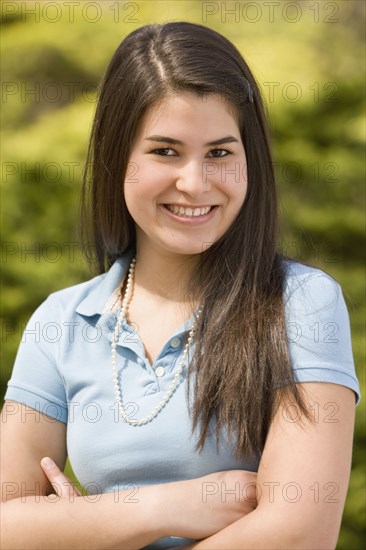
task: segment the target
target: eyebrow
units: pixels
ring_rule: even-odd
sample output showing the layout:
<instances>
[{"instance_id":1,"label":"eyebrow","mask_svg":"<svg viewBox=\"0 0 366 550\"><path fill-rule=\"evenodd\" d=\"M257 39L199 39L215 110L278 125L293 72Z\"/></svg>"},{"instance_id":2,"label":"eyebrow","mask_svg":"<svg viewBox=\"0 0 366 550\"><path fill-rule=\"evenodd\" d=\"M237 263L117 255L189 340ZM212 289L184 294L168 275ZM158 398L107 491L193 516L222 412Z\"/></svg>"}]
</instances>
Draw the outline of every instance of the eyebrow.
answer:
<instances>
[{"instance_id":1,"label":"eyebrow","mask_svg":"<svg viewBox=\"0 0 366 550\"><path fill-rule=\"evenodd\" d=\"M158 135L154 135L144 139L146 140L177 145L185 145L182 141L168 137ZM238 140L233 136L229 135L219 139L206 143L205 146L221 145L226 143L230 143L237 142L238 144Z\"/></svg>"}]
</instances>

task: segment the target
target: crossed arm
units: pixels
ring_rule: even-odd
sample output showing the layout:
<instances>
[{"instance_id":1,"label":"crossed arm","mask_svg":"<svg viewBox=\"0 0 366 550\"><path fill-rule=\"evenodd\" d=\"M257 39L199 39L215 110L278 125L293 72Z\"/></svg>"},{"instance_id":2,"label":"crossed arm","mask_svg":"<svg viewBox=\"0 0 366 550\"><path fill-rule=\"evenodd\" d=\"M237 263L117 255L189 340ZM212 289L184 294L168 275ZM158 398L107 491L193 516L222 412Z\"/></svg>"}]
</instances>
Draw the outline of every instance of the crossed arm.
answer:
<instances>
[{"instance_id":1,"label":"crossed arm","mask_svg":"<svg viewBox=\"0 0 366 550\"><path fill-rule=\"evenodd\" d=\"M128 522L127 508L119 509L116 518L120 519L113 532L132 529L130 540L121 535L119 540L103 548L139 548L160 537L171 535L202 539L186 548L195 549L294 549L299 548L328 550L336 546L349 479L351 461L355 403L354 393L347 388L334 384L308 383L303 385L316 420L314 424L302 423L288 409L280 407L270 429L258 472L256 483L258 505L253 510L253 495L243 498L244 490L248 496L246 481L254 481L254 477L236 476L229 471L193 480L158 486L156 493L142 492L144 500ZM66 479L57 467L48 470L44 469L45 477L55 484L55 494L69 499L71 493L80 496L76 488L64 484ZM103 526L103 512L108 508L109 516L116 507L108 498L112 495L101 495L106 498L100 501L97 515L90 515L92 507L88 509L89 526L100 518ZM206 499L202 499L202 484L211 480L218 489L215 494L207 492ZM7 539L11 543L11 528L12 522L11 517L5 526ZM71 517L70 508L59 506L61 517ZM20 514L22 507L8 509L8 517ZM240 495L238 499L235 493L235 479L239 479ZM47 548L47 539L34 546L23 547ZM84 507L74 508L73 514L84 514ZM50 527L57 524L57 517L49 516ZM34 510L33 518L40 514L40 509ZM86 545L91 548L98 548L96 540L94 544ZM50 506L42 508L42 512L51 511ZM143 533L145 528L151 531L147 537ZM158 514L149 513L156 508L160 509ZM159 517L163 518L163 525L158 526ZM75 543L68 548L82 548Z\"/></svg>"},{"instance_id":2,"label":"crossed arm","mask_svg":"<svg viewBox=\"0 0 366 550\"><path fill-rule=\"evenodd\" d=\"M328 550L336 547L349 481L351 465L355 407L354 393L347 388L338 385L322 383L306 383L305 387L310 408L314 413L315 424L301 426L288 409L280 408L270 429L259 467L257 480L258 494L258 505L255 510L213 535L186 548L192 549L287 549Z\"/></svg>"}]
</instances>

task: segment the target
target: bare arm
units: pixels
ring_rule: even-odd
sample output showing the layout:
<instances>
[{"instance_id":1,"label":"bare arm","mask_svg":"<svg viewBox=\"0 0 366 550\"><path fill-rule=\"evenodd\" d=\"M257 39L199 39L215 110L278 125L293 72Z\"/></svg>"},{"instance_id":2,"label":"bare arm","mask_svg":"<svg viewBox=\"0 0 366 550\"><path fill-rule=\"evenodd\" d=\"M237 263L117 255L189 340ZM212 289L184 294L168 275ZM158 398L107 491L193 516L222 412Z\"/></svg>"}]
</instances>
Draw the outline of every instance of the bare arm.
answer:
<instances>
[{"instance_id":1,"label":"bare arm","mask_svg":"<svg viewBox=\"0 0 366 550\"><path fill-rule=\"evenodd\" d=\"M355 407L355 399L353 391L340 385L322 383L305 383L305 388L317 421L313 426L306 422L302 428L299 421L292 419L290 409L280 408L270 428L258 473L258 506L254 511L212 536L184 548L195 549L252 549L288 549L329 550L336 547L350 475Z\"/></svg>"},{"instance_id":2,"label":"bare arm","mask_svg":"<svg viewBox=\"0 0 366 550\"><path fill-rule=\"evenodd\" d=\"M239 502L234 498L223 503L218 495L207 505L202 503L202 487L204 483L214 484L239 482L244 485L256 475L250 472L238 471L223 472L192 480L140 488L134 496L128 491L86 496L70 494L70 498L58 498L48 480L55 480L64 467L66 459L66 426L18 403L7 401L1 415L2 502L1 519L2 549L54 549L58 548L129 549L140 548L164 536L173 536L199 539L210 536L252 510L253 499L249 502L243 499ZM47 478L40 465L43 456L51 456L58 466Z\"/></svg>"},{"instance_id":3,"label":"bare arm","mask_svg":"<svg viewBox=\"0 0 366 550\"><path fill-rule=\"evenodd\" d=\"M73 499L59 499L39 496L13 499L2 506L1 515L2 549L30 548L35 549L47 548L52 549L83 549L87 548L100 549L127 548L126 549L140 548L163 536L163 530L156 512L157 508L154 503L154 487L140 489L138 502L131 503L121 492L114 494L110 493L99 495L97 501L81 497Z\"/></svg>"},{"instance_id":4,"label":"bare arm","mask_svg":"<svg viewBox=\"0 0 366 550\"><path fill-rule=\"evenodd\" d=\"M151 542L162 536L159 524L155 517L155 493L153 488L139 489L138 502L131 502L128 494L124 492L66 499L54 498L54 490L40 466L40 460L46 454L52 456L62 470L66 461L66 425L21 404L6 400L1 415L1 486L2 490L1 515L1 548L20 548L113 548L117 545L122 548L138 548ZM144 517L143 525L137 518Z\"/></svg>"}]
</instances>

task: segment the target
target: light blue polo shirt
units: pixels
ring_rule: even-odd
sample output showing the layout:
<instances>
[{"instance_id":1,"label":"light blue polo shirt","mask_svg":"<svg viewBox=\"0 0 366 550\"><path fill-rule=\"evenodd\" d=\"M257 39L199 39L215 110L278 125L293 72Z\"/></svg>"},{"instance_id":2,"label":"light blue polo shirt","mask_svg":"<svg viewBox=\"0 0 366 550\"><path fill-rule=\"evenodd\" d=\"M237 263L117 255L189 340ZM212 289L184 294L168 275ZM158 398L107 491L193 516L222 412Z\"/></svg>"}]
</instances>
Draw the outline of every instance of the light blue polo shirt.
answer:
<instances>
[{"instance_id":1,"label":"light blue polo shirt","mask_svg":"<svg viewBox=\"0 0 366 550\"><path fill-rule=\"evenodd\" d=\"M195 478L219 471L234 469L257 471L260 457L254 460L238 460L233 457L234 443L223 433L218 449L213 436L209 436L201 454L194 451L197 433L192 436L186 398L186 369L173 396L153 421L143 426L132 426L122 420L115 403L111 359L111 341L119 309L115 312L110 309L115 294L127 272L131 256L125 255L117 260L107 272L88 281L52 293L34 312L23 333L5 398L19 402L67 424L67 451L74 473L89 495L111 492L128 489L127 501L133 506L141 486ZM286 288L284 296L289 352L298 382L329 382L346 386L354 391L358 403L360 392L353 361L349 317L340 285L322 270L294 262L287 262ZM173 380L194 315L168 339L152 366L148 361L136 327L123 323L117 347L117 367L122 398L130 418L140 418L147 416L164 396ZM188 543L187 539L167 537L145 548L167 548ZM194 345L188 354L187 365L194 351Z\"/></svg>"}]
</instances>

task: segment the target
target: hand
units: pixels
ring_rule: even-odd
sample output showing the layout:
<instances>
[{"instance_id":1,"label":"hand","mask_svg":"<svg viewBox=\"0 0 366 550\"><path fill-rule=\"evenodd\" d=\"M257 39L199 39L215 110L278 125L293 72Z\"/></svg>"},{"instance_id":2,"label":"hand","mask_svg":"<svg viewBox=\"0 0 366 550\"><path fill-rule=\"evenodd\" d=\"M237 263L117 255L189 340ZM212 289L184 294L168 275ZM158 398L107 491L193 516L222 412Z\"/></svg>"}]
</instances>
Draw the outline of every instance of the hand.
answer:
<instances>
[{"instance_id":1,"label":"hand","mask_svg":"<svg viewBox=\"0 0 366 550\"><path fill-rule=\"evenodd\" d=\"M254 510L257 506L256 489L257 473L241 470L231 470L211 474L206 476L190 480L164 484L157 488L161 496L161 506L164 511L164 516L167 520L167 535L197 539L206 538L218 532Z\"/></svg>"},{"instance_id":2,"label":"hand","mask_svg":"<svg viewBox=\"0 0 366 550\"><path fill-rule=\"evenodd\" d=\"M67 498L70 500L76 497L84 496L78 489L71 481L58 467L49 457L44 457L41 461L41 466L44 473L51 483L54 489L56 494L52 494L47 497L50 499L57 500L61 497L62 498ZM51 460L50 464L47 463Z\"/></svg>"}]
</instances>

